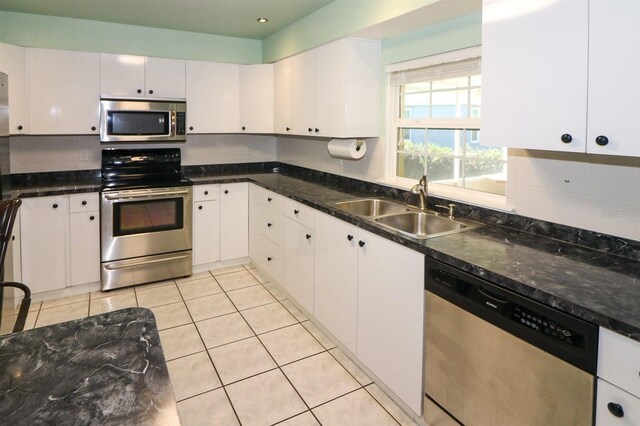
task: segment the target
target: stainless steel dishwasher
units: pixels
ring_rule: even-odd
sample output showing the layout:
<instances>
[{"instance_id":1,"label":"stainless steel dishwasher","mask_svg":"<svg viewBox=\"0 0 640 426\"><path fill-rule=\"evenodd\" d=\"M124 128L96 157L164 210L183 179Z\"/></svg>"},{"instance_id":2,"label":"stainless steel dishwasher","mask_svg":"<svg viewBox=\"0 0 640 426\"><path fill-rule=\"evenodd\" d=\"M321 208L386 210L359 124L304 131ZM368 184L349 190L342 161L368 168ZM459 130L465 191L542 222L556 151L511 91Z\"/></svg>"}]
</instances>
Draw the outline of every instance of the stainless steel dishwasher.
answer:
<instances>
[{"instance_id":1,"label":"stainless steel dishwasher","mask_svg":"<svg viewBox=\"0 0 640 426\"><path fill-rule=\"evenodd\" d=\"M598 330L597 326L524 297L437 261L427 258L426 266L425 382L425 394L465 425L593 425L593 412Z\"/></svg>"}]
</instances>

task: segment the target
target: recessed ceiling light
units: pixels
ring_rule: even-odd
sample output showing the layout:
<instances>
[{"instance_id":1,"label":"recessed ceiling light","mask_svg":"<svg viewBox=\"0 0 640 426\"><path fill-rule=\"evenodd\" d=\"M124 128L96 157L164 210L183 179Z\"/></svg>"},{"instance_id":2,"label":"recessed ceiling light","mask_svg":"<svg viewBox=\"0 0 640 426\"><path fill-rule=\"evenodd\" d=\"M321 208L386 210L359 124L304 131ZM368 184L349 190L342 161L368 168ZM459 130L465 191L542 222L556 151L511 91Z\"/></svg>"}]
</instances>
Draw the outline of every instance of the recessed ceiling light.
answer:
<instances>
[{"instance_id":1,"label":"recessed ceiling light","mask_svg":"<svg viewBox=\"0 0 640 426\"><path fill-rule=\"evenodd\" d=\"M268 22L268 18L262 17L258 18L257 17L257 21L260 23L264 23Z\"/></svg>"}]
</instances>

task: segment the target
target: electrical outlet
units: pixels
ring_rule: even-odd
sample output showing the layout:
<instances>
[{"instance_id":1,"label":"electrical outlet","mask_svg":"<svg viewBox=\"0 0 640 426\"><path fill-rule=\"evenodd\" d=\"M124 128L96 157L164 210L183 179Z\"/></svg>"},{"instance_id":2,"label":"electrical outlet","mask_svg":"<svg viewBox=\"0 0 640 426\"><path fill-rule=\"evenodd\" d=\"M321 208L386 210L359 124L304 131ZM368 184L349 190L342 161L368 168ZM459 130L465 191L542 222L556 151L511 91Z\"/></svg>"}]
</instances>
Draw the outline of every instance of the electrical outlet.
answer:
<instances>
[{"instance_id":1,"label":"electrical outlet","mask_svg":"<svg viewBox=\"0 0 640 426\"><path fill-rule=\"evenodd\" d=\"M84 162L89 161L89 155L88 150L79 150L79 160L80 162Z\"/></svg>"}]
</instances>

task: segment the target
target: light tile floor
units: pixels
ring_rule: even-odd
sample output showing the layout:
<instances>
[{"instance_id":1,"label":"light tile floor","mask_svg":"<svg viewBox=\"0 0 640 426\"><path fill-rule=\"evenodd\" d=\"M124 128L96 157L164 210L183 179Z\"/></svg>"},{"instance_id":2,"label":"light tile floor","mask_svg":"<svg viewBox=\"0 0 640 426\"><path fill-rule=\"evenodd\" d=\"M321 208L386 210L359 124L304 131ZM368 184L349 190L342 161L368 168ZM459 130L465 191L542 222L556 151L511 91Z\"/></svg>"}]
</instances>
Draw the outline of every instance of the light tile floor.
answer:
<instances>
[{"instance_id":1,"label":"light tile floor","mask_svg":"<svg viewBox=\"0 0 640 426\"><path fill-rule=\"evenodd\" d=\"M195 274L189 277L103 293L96 292L33 304L25 328L36 327L129 307L141 306L151 309L155 315L163 348L183 425L379 425L416 424L383 391L292 304L275 285L268 283L264 276L247 264Z\"/></svg>"}]
</instances>

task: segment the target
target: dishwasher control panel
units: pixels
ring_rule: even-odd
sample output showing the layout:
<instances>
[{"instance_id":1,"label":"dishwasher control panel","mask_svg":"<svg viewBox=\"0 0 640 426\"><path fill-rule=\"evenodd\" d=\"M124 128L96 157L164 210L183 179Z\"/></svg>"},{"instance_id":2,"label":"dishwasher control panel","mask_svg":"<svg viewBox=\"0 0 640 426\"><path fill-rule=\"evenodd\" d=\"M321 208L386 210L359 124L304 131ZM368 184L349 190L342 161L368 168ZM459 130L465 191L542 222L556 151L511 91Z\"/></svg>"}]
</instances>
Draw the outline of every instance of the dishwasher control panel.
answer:
<instances>
[{"instance_id":1,"label":"dishwasher control panel","mask_svg":"<svg viewBox=\"0 0 640 426\"><path fill-rule=\"evenodd\" d=\"M580 336L576 334L566 327L539 314L514 303L511 315L512 320L518 322L522 325L542 333L548 336L561 341L570 345L580 346L581 340Z\"/></svg>"}]
</instances>

